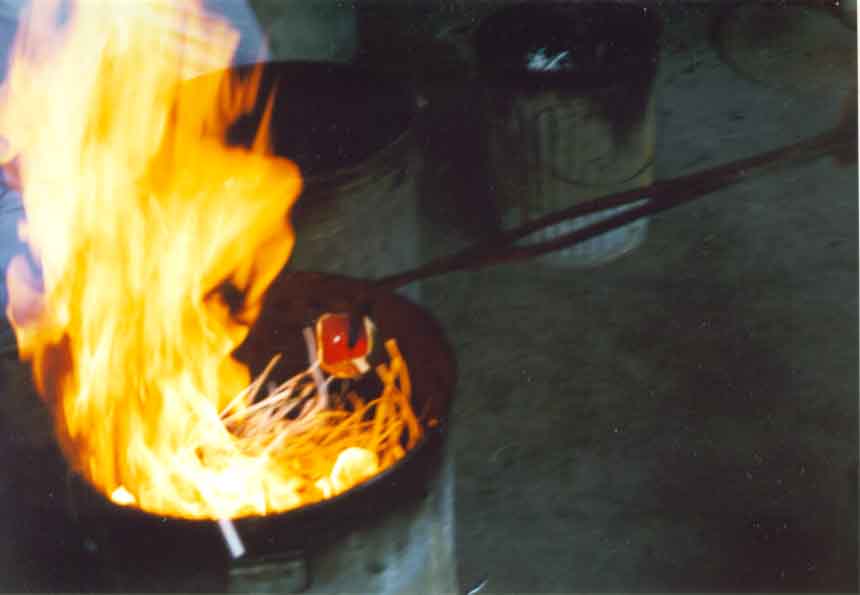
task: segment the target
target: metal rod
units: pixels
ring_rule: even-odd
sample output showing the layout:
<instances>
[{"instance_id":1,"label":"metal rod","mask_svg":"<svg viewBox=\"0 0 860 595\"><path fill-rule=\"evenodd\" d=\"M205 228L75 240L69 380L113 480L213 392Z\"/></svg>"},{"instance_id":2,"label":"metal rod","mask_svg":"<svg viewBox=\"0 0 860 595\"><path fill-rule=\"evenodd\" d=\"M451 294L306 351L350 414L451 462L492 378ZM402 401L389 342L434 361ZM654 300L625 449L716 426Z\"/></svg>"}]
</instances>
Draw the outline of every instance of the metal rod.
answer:
<instances>
[{"instance_id":1,"label":"metal rod","mask_svg":"<svg viewBox=\"0 0 860 595\"><path fill-rule=\"evenodd\" d=\"M572 246L635 221L692 201L751 177L765 167L813 159L830 154L845 155L849 149L856 149L857 138L856 125L849 121L830 131L790 145L705 170L595 199L552 213L496 235L452 255L439 258L413 269L378 279L374 286L387 290L393 290L413 282L460 270L470 270L532 258ZM637 202L648 200L645 204L548 241L527 245L513 245L516 241L555 224L582 216Z\"/></svg>"}]
</instances>

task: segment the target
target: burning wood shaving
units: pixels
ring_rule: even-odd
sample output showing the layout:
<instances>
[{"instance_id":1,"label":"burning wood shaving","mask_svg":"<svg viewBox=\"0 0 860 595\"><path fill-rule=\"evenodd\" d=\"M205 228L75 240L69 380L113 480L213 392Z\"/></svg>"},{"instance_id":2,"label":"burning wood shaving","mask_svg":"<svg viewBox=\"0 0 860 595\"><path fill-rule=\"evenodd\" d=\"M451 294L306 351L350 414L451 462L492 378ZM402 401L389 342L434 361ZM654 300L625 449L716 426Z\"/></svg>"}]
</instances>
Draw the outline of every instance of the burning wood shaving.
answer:
<instances>
[{"instance_id":1,"label":"burning wood shaving","mask_svg":"<svg viewBox=\"0 0 860 595\"><path fill-rule=\"evenodd\" d=\"M263 387L280 358L275 356L250 386L220 412L221 421L235 437L239 449L246 455L273 459L291 470L303 484L302 491L315 487L323 498L332 496L352 487L402 458L423 434L410 402L411 385L408 369L395 340L391 339L384 343L390 363L377 365L375 372L384 387L380 395L371 399L360 396L349 381L339 380L337 393L328 394L336 378L323 373L316 357L313 333L306 329L304 334L310 361L308 368L276 386L270 382L267 396L257 400Z\"/></svg>"}]
</instances>

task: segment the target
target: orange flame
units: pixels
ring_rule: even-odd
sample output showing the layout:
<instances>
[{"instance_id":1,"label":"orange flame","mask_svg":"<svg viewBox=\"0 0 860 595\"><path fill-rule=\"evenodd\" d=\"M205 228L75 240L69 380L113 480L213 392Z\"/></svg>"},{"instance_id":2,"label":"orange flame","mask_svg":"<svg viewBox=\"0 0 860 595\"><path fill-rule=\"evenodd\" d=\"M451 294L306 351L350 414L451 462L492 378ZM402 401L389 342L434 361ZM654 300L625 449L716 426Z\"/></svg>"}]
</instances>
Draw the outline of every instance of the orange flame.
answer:
<instances>
[{"instance_id":1,"label":"orange flame","mask_svg":"<svg viewBox=\"0 0 860 595\"><path fill-rule=\"evenodd\" d=\"M22 357L32 361L37 386L54 413L56 433L68 459L97 487L120 504L135 504L151 512L189 518L226 518L284 510L343 491L403 454L394 446L382 444L380 430L363 438L353 429L335 440L317 435L275 452L250 452L223 424L218 413L250 383L249 370L231 356L258 315L265 290L288 259L295 239L287 216L302 187L296 165L270 154L265 120L252 150L226 147L221 139L228 125L254 104L260 77L241 82L212 78L207 85L184 86L181 82L202 69L228 68L239 37L227 24L204 14L200 1L143 0L112 4L97 0L78 0L60 25L62 0L37 0L16 40L10 69L0 95L0 130L17 162L28 221L19 230L39 264L37 273L22 256L13 260L6 274L11 302L7 313L15 328ZM396 396L397 410L409 409L405 370L397 355L391 369L402 368L400 380L388 377L385 398ZM241 305L227 303L220 289L227 283L242 292ZM324 412L319 421L340 426L349 413Z\"/></svg>"}]
</instances>

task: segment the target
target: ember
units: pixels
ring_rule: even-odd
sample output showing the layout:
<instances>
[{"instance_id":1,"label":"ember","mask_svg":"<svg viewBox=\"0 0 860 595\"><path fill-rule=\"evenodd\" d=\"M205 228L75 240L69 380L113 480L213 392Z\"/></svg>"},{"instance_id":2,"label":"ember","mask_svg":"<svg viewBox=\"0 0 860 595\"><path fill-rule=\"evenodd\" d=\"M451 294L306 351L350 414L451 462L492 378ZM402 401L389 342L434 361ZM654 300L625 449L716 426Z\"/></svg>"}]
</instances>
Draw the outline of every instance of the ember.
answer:
<instances>
[{"instance_id":1,"label":"ember","mask_svg":"<svg viewBox=\"0 0 860 595\"><path fill-rule=\"evenodd\" d=\"M369 335L346 351L351 367L329 366L329 351L319 350L311 330L306 333L310 362L306 371L264 391L278 358L253 383L247 367L233 356L259 314L267 288L288 259L295 239L287 217L301 189L301 174L291 161L271 155L266 116L250 150L224 145L227 127L254 104L260 77L237 80L214 77L192 89L182 82L199 68L202 54L210 67L227 68L239 38L227 25L204 14L201 2L152 1L110 5L94 0L79 0L61 25L61 0L41 0L32 4L29 26L20 30L0 103L0 133L10 145L7 157L17 156L27 221L20 231L38 266L21 257L11 263L7 275L10 298L9 317L15 327L20 354L31 361L38 388L54 414L56 435L70 464L116 503L168 516L219 520L288 510L338 494L390 466L420 439L421 428L411 407L409 372L394 340L384 343L389 361L370 370L352 348L369 351L373 343ZM349 378L366 373L378 375L382 388L379 396L359 395ZM44 31L52 31L50 46L44 44Z\"/></svg>"}]
</instances>

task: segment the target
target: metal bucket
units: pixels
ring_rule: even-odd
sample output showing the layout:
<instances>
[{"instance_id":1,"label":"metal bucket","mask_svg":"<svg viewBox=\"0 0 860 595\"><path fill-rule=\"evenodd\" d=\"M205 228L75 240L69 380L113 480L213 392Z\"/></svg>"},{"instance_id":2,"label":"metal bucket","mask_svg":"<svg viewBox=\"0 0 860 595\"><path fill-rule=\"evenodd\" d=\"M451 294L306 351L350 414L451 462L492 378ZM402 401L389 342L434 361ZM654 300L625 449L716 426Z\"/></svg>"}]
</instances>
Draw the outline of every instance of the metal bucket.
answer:
<instances>
[{"instance_id":1,"label":"metal bucket","mask_svg":"<svg viewBox=\"0 0 860 595\"><path fill-rule=\"evenodd\" d=\"M282 353L286 362L306 361L300 330L323 311L348 311L355 295L369 296L374 300L379 339L395 338L409 366L413 384L413 406L421 415L425 435L400 461L372 478L330 499L280 514L235 519L233 523L247 553L237 559L230 559L216 522L164 517L114 504L75 474L69 483L69 506L83 538L90 581L81 586L85 591L134 592L378 593L395 595L456 592L456 563L454 555L453 470L446 448L449 415L456 374L454 358L441 327L429 314L409 301L356 280L309 273L287 273L270 287L263 312L237 355L257 373L273 353Z\"/></svg>"},{"instance_id":2,"label":"metal bucket","mask_svg":"<svg viewBox=\"0 0 860 595\"><path fill-rule=\"evenodd\" d=\"M653 9L632 4L592 3L571 5L522 5L509 8L487 18L479 27L474 38L478 67L485 85L486 142L489 175L496 191L503 221L513 226L579 202L652 183L656 132L653 88L656 74L660 21ZM647 235L648 220L642 220L571 248L543 257L543 263L558 266L588 266L610 261L638 247ZM615 214L635 204L552 227L534 240L550 239Z\"/></svg>"},{"instance_id":3,"label":"metal bucket","mask_svg":"<svg viewBox=\"0 0 860 595\"><path fill-rule=\"evenodd\" d=\"M275 62L264 65L258 105L251 114L240 119L231 129L230 142L241 144L250 143L259 124L266 99L271 92L275 93L271 130L275 153L297 162L304 180L304 189L292 213L296 242L287 269L341 274L370 279L402 271L417 265L415 170L419 163L411 128L417 109L415 96L411 88L396 79L356 67L340 64L312 62ZM417 298L417 288L411 287L406 292L411 298ZM247 73L250 69L240 68L239 74Z\"/></svg>"}]
</instances>

